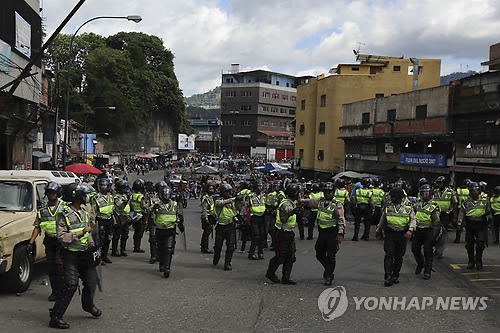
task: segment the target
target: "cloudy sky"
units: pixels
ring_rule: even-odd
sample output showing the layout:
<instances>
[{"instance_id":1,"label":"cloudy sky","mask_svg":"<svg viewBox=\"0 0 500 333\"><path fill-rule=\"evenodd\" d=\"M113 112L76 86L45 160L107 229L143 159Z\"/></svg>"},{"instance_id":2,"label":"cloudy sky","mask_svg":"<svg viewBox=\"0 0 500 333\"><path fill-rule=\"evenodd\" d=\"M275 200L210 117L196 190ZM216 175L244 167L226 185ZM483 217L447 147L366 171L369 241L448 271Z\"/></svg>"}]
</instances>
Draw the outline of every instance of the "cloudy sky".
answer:
<instances>
[{"instance_id":1,"label":"cloudy sky","mask_svg":"<svg viewBox=\"0 0 500 333\"><path fill-rule=\"evenodd\" d=\"M487 70L479 64L488 59L489 45L500 42L500 0L369 0L351 1L321 0L87 0L62 32L73 33L80 24L91 17L105 15L125 16L135 14L142 16L143 20L140 24L119 20L102 20L91 23L83 28L81 32L94 32L106 36L121 31L138 31L159 36L163 39L165 46L175 54L175 70L185 96L208 91L221 83L221 71L230 69L230 63L240 63L243 70L260 68L295 75L317 75L340 63L355 62L352 50L360 48L362 53L383 55L442 59L442 75L461 70ZM78 1L74 0L41 0L49 35Z\"/></svg>"}]
</instances>

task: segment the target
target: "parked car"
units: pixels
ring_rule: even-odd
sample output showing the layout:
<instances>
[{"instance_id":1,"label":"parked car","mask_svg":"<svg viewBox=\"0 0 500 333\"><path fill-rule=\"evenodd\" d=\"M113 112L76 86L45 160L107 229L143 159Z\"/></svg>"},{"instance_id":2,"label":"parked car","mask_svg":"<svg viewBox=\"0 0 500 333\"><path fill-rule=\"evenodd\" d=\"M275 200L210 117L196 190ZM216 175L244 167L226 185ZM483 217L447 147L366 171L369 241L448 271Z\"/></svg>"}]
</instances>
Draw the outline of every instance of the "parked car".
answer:
<instances>
[{"instance_id":1,"label":"parked car","mask_svg":"<svg viewBox=\"0 0 500 333\"><path fill-rule=\"evenodd\" d=\"M14 170L10 171L0 171L0 288L8 292L24 292L29 288L34 272L34 263L44 260L46 256L43 243L44 233L36 239L33 252L29 254L26 249L33 230L33 223L36 217L38 207L46 201L45 192L45 187L48 182L56 179L62 185L75 182L77 177L70 173L64 172L65 176L59 173L57 177L50 171L46 171L41 177L39 172L21 171Z\"/></svg>"}]
</instances>

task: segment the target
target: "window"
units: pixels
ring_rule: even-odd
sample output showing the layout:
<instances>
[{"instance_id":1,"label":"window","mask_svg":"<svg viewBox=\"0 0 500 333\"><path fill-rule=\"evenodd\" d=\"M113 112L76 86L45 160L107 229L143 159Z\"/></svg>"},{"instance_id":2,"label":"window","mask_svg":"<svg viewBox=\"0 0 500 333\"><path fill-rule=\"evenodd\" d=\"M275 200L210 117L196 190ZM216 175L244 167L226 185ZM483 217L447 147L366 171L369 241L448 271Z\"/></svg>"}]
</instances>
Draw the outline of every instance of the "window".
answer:
<instances>
[{"instance_id":1,"label":"window","mask_svg":"<svg viewBox=\"0 0 500 333\"><path fill-rule=\"evenodd\" d=\"M241 97L251 97L251 91L241 91Z\"/></svg>"},{"instance_id":2,"label":"window","mask_svg":"<svg viewBox=\"0 0 500 333\"><path fill-rule=\"evenodd\" d=\"M242 105L240 108L241 111L251 111L251 105Z\"/></svg>"},{"instance_id":3,"label":"window","mask_svg":"<svg viewBox=\"0 0 500 333\"><path fill-rule=\"evenodd\" d=\"M391 110L387 110L387 122L394 122L396 119L396 109L389 109Z\"/></svg>"},{"instance_id":4,"label":"window","mask_svg":"<svg viewBox=\"0 0 500 333\"><path fill-rule=\"evenodd\" d=\"M319 127L319 134L325 134L325 122L320 122Z\"/></svg>"},{"instance_id":5,"label":"window","mask_svg":"<svg viewBox=\"0 0 500 333\"><path fill-rule=\"evenodd\" d=\"M401 67L399 66L393 66L393 71L395 72L399 72L401 69Z\"/></svg>"},{"instance_id":6,"label":"window","mask_svg":"<svg viewBox=\"0 0 500 333\"><path fill-rule=\"evenodd\" d=\"M326 106L326 95L321 95L321 101L320 106L322 107Z\"/></svg>"},{"instance_id":7,"label":"window","mask_svg":"<svg viewBox=\"0 0 500 333\"><path fill-rule=\"evenodd\" d=\"M226 83L233 83L233 81L234 83L233 78L226 78Z\"/></svg>"},{"instance_id":8,"label":"window","mask_svg":"<svg viewBox=\"0 0 500 333\"><path fill-rule=\"evenodd\" d=\"M265 91L264 93L263 91L263 97L268 98L270 97L270 92Z\"/></svg>"},{"instance_id":9,"label":"window","mask_svg":"<svg viewBox=\"0 0 500 333\"><path fill-rule=\"evenodd\" d=\"M354 71L358 71L361 69L358 67L352 67L351 70Z\"/></svg>"},{"instance_id":10,"label":"window","mask_svg":"<svg viewBox=\"0 0 500 333\"><path fill-rule=\"evenodd\" d=\"M299 159L302 160L304 159L304 149L299 149Z\"/></svg>"},{"instance_id":11,"label":"window","mask_svg":"<svg viewBox=\"0 0 500 333\"><path fill-rule=\"evenodd\" d=\"M248 120L242 120L241 122L241 126L250 126L250 121Z\"/></svg>"},{"instance_id":12,"label":"window","mask_svg":"<svg viewBox=\"0 0 500 333\"><path fill-rule=\"evenodd\" d=\"M273 93L272 96L273 99L279 99L279 94L277 93Z\"/></svg>"},{"instance_id":13,"label":"window","mask_svg":"<svg viewBox=\"0 0 500 333\"><path fill-rule=\"evenodd\" d=\"M288 100L288 98L289 100L288 95L282 95L282 99L284 100Z\"/></svg>"},{"instance_id":14,"label":"window","mask_svg":"<svg viewBox=\"0 0 500 333\"><path fill-rule=\"evenodd\" d=\"M286 83L286 87L289 87L289 83Z\"/></svg>"},{"instance_id":15,"label":"window","mask_svg":"<svg viewBox=\"0 0 500 333\"><path fill-rule=\"evenodd\" d=\"M427 105L420 105L416 106L416 119L426 119L427 117Z\"/></svg>"},{"instance_id":16,"label":"window","mask_svg":"<svg viewBox=\"0 0 500 333\"><path fill-rule=\"evenodd\" d=\"M267 106L262 106L262 111L267 111L265 112L269 111L269 107Z\"/></svg>"},{"instance_id":17,"label":"window","mask_svg":"<svg viewBox=\"0 0 500 333\"><path fill-rule=\"evenodd\" d=\"M236 91L226 91L225 94L226 97L236 97Z\"/></svg>"},{"instance_id":18,"label":"window","mask_svg":"<svg viewBox=\"0 0 500 333\"><path fill-rule=\"evenodd\" d=\"M296 96L291 96L290 100L292 101L296 101Z\"/></svg>"},{"instance_id":19,"label":"window","mask_svg":"<svg viewBox=\"0 0 500 333\"><path fill-rule=\"evenodd\" d=\"M303 124L301 124L299 129L299 133L302 137L305 133L305 125Z\"/></svg>"},{"instance_id":20,"label":"window","mask_svg":"<svg viewBox=\"0 0 500 333\"><path fill-rule=\"evenodd\" d=\"M279 81L276 81L276 85L279 86Z\"/></svg>"},{"instance_id":21,"label":"window","mask_svg":"<svg viewBox=\"0 0 500 333\"><path fill-rule=\"evenodd\" d=\"M271 112L276 113L278 112L278 108L276 107L271 107Z\"/></svg>"},{"instance_id":22,"label":"window","mask_svg":"<svg viewBox=\"0 0 500 333\"><path fill-rule=\"evenodd\" d=\"M322 150L318 150L318 160L322 161L323 159L324 161L324 151Z\"/></svg>"},{"instance_id":23,"label":"window","mask_svg":"<svg viewBox=\"0 0 500 333\"><path fill-rule=\"evenodd\" d=\"M294 109L289 109L289 115L295 115L296 114L296 110Z\"/></svg>"},{"instance_id":24,"label":"window","mask_svg":"<svg viewBox=\"0 0 500 333\"><path fill-rule=\"evenodd\" d=\"M285 113L286 115L286 108L280 108L280 113L284 114Z\"/></svg>"},{"instance_id":25,"label":"window","mask_svg":"<svg viewBox=\"0 0 500 333\"><path fill-rule=\"evenodd\" d=\"M375 97L378 98L383 98L384 96L384 94L382 93L376 93Z\"/></svg>"},{"instance_id":26,"label":"window","mask_svg":"<svg viewBox=\"0 0 500 333\"><path fill-rule=\"evenodd\" d=\"M362 124L369 124L370 122L370 113L368 112L364 113L362 113Z\"/></svg>"},{"instance_id":27,"label":"window","mask_svg":"<svg viewBox=\"0 0 500 333\"><path fill-rule=\"evenodd\" d=\"M306 105L306 100L301 100L301 111L305 111Z\"/></svg>"}]
</instances>

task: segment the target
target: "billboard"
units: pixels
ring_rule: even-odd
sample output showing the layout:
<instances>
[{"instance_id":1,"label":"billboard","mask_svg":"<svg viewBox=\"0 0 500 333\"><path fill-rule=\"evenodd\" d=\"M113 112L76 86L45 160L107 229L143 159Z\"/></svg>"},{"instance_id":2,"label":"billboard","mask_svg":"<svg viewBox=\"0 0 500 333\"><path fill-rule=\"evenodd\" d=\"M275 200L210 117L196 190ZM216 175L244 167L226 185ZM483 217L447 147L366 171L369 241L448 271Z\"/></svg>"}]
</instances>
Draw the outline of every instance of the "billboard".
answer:
<instances>
[{"instance_id":1,"label":"billboard","mask_svg":"<svg viewBox=\"0 0 500 333\"><path fill-rule=\"evenodd\" d=\"M444 168L447 164L447 160L446 155L442 154L423 154L402 153L400 156L400 164L405 165L410 165L427 167L431 167Z\"/></svg>"},{"instance_id":2,"label":"billboard","mask_svg":"<svg viewBox=\"0 0 500 333\"><path fill-rule=\"evenodd\" d=\"M195 148L195 136L193 135L189 136L185 134L178 134L178 149L181 150L194 150Z\"/></svg>"},{"instance_id":3,"label":"billboard","mask_svg":"<svg viewBox=\"0 0 500 333\"><path fill-rule=\"evenodd\" d=\"M15 35L16 39L15 40L15 48L20 52L29 58L31 57L31 26L19 13L15 12L15 28L16 26Z\"/></svg>"}]
</instances>

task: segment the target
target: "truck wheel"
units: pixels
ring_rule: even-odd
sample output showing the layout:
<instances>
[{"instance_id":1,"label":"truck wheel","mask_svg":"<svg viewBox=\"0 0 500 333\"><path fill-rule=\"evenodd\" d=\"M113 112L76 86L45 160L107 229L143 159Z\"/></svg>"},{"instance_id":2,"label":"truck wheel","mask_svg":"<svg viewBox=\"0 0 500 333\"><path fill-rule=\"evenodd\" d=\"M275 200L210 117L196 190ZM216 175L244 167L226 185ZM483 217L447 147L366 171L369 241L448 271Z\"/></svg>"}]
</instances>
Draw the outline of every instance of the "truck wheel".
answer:
<instances>
[{"instance_id":1,"label":"truck wheel","mask_svg":"<svg viewBox=\"0 0 500 333\"><path fill-rule=\"evenodd\" d=\"M27 253L25 244L17 247L14 252L12 265L10 270L7 272L2 280L3 289L8 292L12 292L19 293L26 291L29 287L33 277L34 265L34 260L32 256Z\"/></svg>"}]
</instances>

